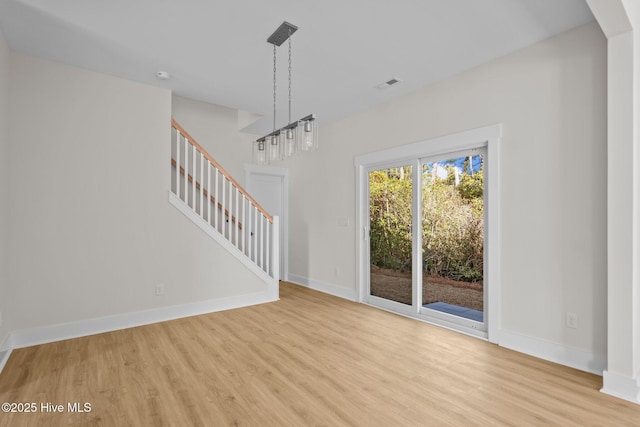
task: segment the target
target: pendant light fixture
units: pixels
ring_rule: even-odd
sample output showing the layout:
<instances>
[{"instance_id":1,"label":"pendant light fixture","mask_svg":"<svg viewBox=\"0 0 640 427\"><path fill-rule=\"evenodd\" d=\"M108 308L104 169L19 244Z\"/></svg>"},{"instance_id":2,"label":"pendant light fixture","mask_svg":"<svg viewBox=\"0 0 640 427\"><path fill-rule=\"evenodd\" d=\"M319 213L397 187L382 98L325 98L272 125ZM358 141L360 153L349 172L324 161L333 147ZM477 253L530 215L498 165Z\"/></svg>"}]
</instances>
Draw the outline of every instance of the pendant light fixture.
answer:
<instances>
[{"instance_id":1,"label":"pendant light fixture","mask_svg":"<svg viewBox=\"0 0 640 427\"><path fill-rule=\"evenodd\" d=\"M291 121L292 101L292 45L291 36L299 27L284 21L266 41L273 45L273 131L253 142L253 162L259 164L265 164L295 155L301 152L317 149L318 145L318 127L315 116L311 114L295 121ZM289 109L288 124L280 128L276 128L276 79L277 63L276 59L277 47L281 46L288 39L288 103Z\"/></svg>"}]
</instances>

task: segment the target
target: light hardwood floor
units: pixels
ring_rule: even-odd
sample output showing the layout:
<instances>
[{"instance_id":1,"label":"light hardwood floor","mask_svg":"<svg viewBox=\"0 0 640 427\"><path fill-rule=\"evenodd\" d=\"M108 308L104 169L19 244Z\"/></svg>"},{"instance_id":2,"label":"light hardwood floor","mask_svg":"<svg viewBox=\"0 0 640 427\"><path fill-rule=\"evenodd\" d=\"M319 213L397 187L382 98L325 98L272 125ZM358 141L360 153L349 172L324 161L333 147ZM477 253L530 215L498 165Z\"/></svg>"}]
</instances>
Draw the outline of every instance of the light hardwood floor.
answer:
<instances>
[{"instance_id":1,"label":"light hardwood floor","mask_svg":"<svg viewBox=\"0 0 640 427\"><path fill-rule=\"evenodd\" d=\"M640 425L640 407L598 392L602 378L501 348L483 341L380 310L284 283L280 302L210 314L55 343L14 350L0 377L0 401L64 404L66 413L0 413L0 426L102 425L107 426L221 426L236 425L259 426L429 426L514 425L607 426ZM91 403L91 413L67 413L67 402Z\"/></svg>"}]
</instances>

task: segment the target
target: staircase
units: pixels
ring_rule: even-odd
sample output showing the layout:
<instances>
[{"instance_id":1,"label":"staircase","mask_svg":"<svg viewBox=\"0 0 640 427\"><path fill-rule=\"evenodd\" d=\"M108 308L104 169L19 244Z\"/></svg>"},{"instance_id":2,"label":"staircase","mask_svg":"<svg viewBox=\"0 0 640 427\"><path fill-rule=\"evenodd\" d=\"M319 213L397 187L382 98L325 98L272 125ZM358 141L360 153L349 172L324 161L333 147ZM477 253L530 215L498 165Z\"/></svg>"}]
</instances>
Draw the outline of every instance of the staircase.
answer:
<instances>
[{"instance_id":1,"label":"staircase","mask_svg":"<svg viewBox=\"0 0 640 427\"><path fill-rule=\"evenodd\" d=\"M271 217L202 147L172 118L171 151L171 186L169 201L204 231L218 242L268 284L277 286L279 278L279 226L278 217Z\"/></svg>"}]
</instances>

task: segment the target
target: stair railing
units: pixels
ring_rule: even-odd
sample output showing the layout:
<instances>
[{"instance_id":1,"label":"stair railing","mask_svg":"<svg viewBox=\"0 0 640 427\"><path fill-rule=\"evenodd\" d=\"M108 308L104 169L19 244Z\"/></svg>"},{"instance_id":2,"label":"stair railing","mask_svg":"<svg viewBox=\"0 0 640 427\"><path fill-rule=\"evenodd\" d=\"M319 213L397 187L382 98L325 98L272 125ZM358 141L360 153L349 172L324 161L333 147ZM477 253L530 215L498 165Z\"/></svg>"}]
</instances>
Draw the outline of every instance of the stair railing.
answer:
<instances>
[{"instance_id":1,"label":"stair railing","mask_svg":"<svg viewBox=\"0 0 640 427\"><path fill-rule=\"evenodd\" d=\"M261 269L272 278L278 280L278 226L277 221L234 180L231 175L187 132L172 118L171 166L172 170L171 185L171 192Z\"/></svg>"}]
</instances>

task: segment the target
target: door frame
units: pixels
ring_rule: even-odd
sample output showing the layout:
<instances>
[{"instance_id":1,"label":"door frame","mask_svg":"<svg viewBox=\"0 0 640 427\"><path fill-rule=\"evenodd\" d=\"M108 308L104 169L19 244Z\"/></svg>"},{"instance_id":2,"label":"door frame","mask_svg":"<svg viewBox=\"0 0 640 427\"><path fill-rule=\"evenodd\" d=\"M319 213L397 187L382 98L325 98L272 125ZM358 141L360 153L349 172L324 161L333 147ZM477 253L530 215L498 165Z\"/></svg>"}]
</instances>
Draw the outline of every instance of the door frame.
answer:
<instances>
[{"instance_id":1,"label":"door frame","mask_svg":"<svg viewBox=\"0 0 640 427\"><path fill-rule=\"evenodd\" d=\"M444 320L431 316L426 316L420 313L420 305L415 303L410 312L403 310L402 314L487 339L491 342L498 343L499 339L500 321L500 195L499 187L500 177L499 146L503 126L496 124L475 129L357 156L354 161L356 180L356 243L356 294L360 302L367 303L369 287L369 202L368 175L370 170L383 169L388 165L403 162L414 164L422 159L486 146L487 166L485 173L485 187L487 191L485 198L485 254L486 260L485 281L486 303L485 311L487 331L481 331L457 325L452 325ZM418 169L414 167L414 177ZM414 250L414 262L417 257Z\"/></svg>"},{"instance_id":2,"label":"door frame","mask_svg":"<svg viewBox=\"0 0 640 427\"><path fill-rule=\"evenodd\" d=\"M263 165L245 164L245 186L248 193L253 196L252 182L256 175L267 175L280 178L281 186L281 197L282 203L281 214L279 218L279 225L281 232L281 238L279 243L282 247L281 256L281 263L280 280L288 281L289 258L288 254L289 230L289 221L288 217L289 207L289 173L288 169Z\"/></svg>"}]
</instances>

